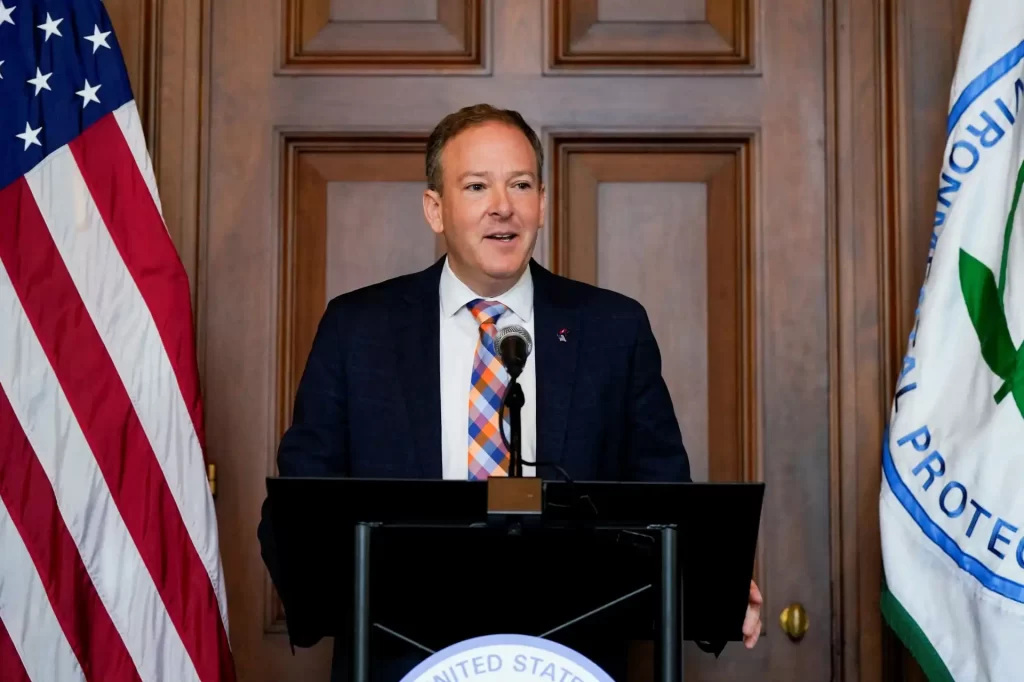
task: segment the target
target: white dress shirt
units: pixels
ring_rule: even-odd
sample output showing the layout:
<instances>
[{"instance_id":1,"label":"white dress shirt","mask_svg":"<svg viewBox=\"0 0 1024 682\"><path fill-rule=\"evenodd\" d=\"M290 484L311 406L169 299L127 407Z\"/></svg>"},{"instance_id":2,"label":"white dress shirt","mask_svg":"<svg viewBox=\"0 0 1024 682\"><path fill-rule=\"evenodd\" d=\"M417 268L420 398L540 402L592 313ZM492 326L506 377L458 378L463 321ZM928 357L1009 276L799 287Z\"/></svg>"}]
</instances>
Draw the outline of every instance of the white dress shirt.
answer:
<instances>
[{"instance_id":1,"label":"white dress shirt","mask_svg":"<svg viewBox=\"0 0 1024 682\"><path fill-rule=\"evenodd\" d=\"M466 304L480 297L507 305L508 311L501 315L496 324L499 329L512 324L522 325L534 338L533 303L534 288L529 267L510 290L499 296L483 297L476 294L455 275L446 259L439 286L440 312L440 372L443 478L461 480L468 479L469 424L469 397L473 363L479 334L479 325ZM523 460L533 461L536 447L536 383L534 357L531 353L518 380L525 398L525 404L521 411L521 448ZM523 476L534 476L534 467L523 465Z\"/></svg>"}]
</instances>

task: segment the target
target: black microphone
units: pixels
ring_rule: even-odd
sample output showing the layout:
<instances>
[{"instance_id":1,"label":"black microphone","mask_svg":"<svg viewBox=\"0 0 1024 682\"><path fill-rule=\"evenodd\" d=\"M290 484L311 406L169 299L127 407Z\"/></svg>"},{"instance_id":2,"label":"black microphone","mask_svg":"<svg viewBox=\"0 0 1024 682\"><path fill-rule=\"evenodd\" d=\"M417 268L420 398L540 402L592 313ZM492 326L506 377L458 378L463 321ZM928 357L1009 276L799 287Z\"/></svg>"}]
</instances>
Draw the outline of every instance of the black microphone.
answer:
<instances>
[{"instance_id":1,"label":"black microphone","mask_svg":"<svg viewBox=\"0 0 1024 682\"><path fill-rule=\"evenodd\" d=\"M525 397L517 379L522 372L532 348L532 340L527 330L521 325L509 325L498 330L495 335L495 352L498 360L504 365L510 376L510 382L503 396L499 413L499 428L504 442L510 453L509 477L522 477L521 424L520 412L525 403ZM509 425L511 429L511 435L505 439L503 415L506 405L509 410Z\"/></svg>"},{"instance_id":2,"label":"black microphone","mask_svg":"<svg viewBox=\"0 0 1024 682\"><path fill-rule=\"evenodd\" d=\"M514 381L522 372L532 348L532 340L529 333L522 325L510 325L497 330L495 337L495 350L498 357Z\"/></svg>"}]
</instances>

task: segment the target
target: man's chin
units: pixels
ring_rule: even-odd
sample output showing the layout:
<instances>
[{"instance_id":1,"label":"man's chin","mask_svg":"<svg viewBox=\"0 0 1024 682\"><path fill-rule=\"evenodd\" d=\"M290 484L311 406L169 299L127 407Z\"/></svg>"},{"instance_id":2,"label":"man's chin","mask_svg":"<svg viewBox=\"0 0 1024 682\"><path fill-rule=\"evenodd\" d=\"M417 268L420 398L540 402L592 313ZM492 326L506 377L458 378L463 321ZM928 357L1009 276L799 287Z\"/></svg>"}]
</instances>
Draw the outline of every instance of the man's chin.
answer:
<instances>
[{"instance_id":1,"label":"man's chin","mask_svg":"<svg viewBox=\"0 0 1024 682\"><path fill-rule=\"evenodd\" d=\"M482 271L491 279L497 281L506 281L516 279L521 276L527 266L528 258L514 263L486 264Z\"/></svg>"}]
</instances>

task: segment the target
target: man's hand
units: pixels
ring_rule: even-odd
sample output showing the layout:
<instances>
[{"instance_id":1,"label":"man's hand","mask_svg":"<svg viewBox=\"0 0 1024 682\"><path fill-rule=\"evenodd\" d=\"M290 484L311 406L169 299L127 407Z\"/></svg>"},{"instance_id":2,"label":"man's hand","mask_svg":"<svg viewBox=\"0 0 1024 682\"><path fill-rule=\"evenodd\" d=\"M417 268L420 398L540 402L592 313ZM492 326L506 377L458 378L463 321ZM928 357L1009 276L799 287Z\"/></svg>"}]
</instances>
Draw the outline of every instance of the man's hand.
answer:
<instances>
[{"instance_id":1,"label":"man's hand","mask_svg":"<svg viewBox=\"0 0 1024 682\"><path fill-rule=\"evenodd\" d=\"M749 599L748 605L742 631L744 636L744 644L749 649L754 647L759 637L762 623L761 622L760 613L763 600L760 592L755 582L751 579Z\"/></svg>"}]
</instances>

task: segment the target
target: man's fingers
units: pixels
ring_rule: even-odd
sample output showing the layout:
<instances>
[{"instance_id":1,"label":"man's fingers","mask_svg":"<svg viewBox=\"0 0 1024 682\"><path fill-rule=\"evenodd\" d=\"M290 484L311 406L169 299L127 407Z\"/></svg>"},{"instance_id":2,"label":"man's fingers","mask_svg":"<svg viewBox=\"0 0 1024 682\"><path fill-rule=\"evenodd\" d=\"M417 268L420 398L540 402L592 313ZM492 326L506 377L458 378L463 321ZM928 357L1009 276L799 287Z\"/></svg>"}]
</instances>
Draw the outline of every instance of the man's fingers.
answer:
<instances>
[{"instance_id":1,"label":"man's fingers","mask_svg":"<svg viewBox=\"0 0 1024 682\"><path fill-rule=\"evenodd\" d=\"M760 630L760 619L758 613L752 608L748 607L742 630L745 635L751 635Z\"/></svg>"},{"instance_id":2,"label":"man's fingers","mask_svg":"<svg viewBox=\"0 0 1024 682\"><path fill-rule=\"evenodd\" d=\"M751 579L750 590L750 602L754 604L760 605L763 603L763 599L758 587L755 582Z\"/></svg>"},{"instance_id":3,"label":"man's fingers","mask_svg":"<svg viewBox=\"0 0 1024 682\"><path fill-rule=\"evenodd\" d=\"M744 637L744 643L747 648L753 648L758 640L760 635L761 625L760 613L763 600L762 596L755 582L751 579L750 588L749 602L742 630Z\"/></svg>"},{"instance_id":4,"label":"man's fingers","mask_svg":"<svg viewBox=\"0 0 1024 682\"><path fill-rule=\"evenodd\" d=\"M749 648L753 648L753 647L759 639L761 627L761 619L756 617L746 622L745 623L743 628L744 640L745 645Z\"/></svg>"}]
</instances>

